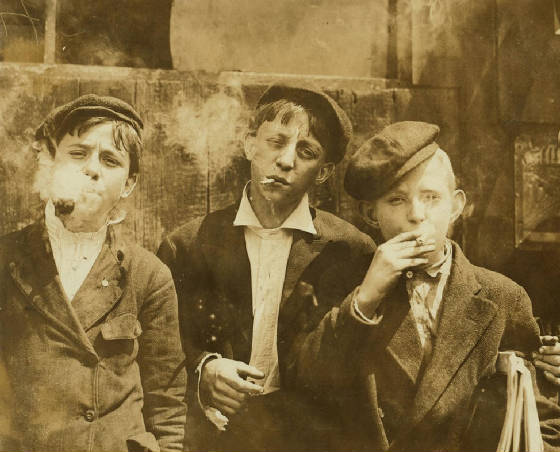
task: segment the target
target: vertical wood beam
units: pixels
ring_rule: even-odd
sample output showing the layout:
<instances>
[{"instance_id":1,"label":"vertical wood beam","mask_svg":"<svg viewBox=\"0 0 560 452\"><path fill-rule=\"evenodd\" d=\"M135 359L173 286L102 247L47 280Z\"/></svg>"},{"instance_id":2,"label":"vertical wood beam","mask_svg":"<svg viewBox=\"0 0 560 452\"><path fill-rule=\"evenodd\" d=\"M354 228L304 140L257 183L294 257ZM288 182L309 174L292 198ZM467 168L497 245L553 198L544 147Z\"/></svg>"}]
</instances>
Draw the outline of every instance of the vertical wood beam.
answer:
<instances>
[{"instance_id":1,"label":"vertical wood beam","mask_svg":"<svg viewBox=\"0 0 560 452\"><path fill-rule=\"evenodd\" d=\"M46 64L55 64L56 46L56 22L57 0L46 0L45 21L44 57L43 62Z\"/></svg>"}]
</instances>

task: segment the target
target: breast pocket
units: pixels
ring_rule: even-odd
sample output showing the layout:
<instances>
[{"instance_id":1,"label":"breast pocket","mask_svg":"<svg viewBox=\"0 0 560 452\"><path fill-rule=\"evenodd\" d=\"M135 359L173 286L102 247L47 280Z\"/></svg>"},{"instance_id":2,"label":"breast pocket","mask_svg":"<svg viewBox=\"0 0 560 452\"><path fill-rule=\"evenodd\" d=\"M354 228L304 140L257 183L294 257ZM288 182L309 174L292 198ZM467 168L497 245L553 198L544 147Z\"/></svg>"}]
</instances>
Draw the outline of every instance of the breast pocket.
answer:
<instances>
[{"instance_id":1,"label":"breast pocket","mask_svg":"<svg viewBox=\"0 0 560 452\"><path fill-rule=\"evenodd\" d=\"M138 338L142 333L142 329L140 323L134 314L126 313L108 320L101 325L100 333L96 346L98 353L108 367L111 367L116 373L121 374L135 361L138 353Z\"/></svg>"}]
</instances>

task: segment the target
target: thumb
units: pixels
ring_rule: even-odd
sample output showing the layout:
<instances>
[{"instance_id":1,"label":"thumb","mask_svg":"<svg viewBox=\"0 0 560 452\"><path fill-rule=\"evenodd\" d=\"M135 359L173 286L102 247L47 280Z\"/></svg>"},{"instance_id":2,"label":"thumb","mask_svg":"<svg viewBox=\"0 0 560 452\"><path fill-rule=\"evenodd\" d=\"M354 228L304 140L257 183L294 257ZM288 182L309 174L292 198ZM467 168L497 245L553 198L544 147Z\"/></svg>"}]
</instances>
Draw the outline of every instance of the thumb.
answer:
<instances>
[{"instance_id":1,"label":"thumb","mask_svg":"<svg viewBox=\"0 0 560 452\"><path fill-rule=\"evenodd\" d=\"M264 373L258 369L241 362L239 362L238 365L237 370L238 374L242 377L252 377L250 378L260 379L264 378Z\"/></svg>"}]
</instances>

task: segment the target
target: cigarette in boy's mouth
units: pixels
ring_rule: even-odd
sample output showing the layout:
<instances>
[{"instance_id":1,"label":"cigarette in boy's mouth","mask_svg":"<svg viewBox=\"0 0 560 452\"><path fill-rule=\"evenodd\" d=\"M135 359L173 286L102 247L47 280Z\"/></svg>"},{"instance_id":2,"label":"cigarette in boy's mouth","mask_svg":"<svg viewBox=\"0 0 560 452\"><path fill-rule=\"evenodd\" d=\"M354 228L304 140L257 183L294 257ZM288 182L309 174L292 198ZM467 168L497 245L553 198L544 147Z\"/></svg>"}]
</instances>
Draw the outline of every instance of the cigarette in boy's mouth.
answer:
<instances>
[{"instance_id":1,"label":"cigarette in boy's mouth","mask_svg":"<svg viewBox=\"0 0 560 452\"><path fill-rule=\"evenodd\" d=\"M60 199L53 200L53 202L55 209L55 214L56 216L65 215L72 213L75 207L75 201L72 199L64 199L60 198Z\"/></svg>"},{"instance_id":2,"label":"cigarette in boy's mouth","mask_svg":"<svg viewBox=\"0 0 560 452\"><path fill-rule=\"evenodd\" d=\"M421 226L422 234L418 237L416 238L416 242L418 246L422 246L426 244L434 235L435 233L435 229L433 225L429 224L426 223Z\"/></svg>"},{"instance_id":3,"label":"cigarette in boy's mouth","mask_svg":"<svg viewBox=\"0 0 560 452\"><path fill-rule=\"evenodd\" d=\"M263 178L260 182L262 184L270 184L275 182L275 180L267 177Z\"/></svg>"}]
</instances>

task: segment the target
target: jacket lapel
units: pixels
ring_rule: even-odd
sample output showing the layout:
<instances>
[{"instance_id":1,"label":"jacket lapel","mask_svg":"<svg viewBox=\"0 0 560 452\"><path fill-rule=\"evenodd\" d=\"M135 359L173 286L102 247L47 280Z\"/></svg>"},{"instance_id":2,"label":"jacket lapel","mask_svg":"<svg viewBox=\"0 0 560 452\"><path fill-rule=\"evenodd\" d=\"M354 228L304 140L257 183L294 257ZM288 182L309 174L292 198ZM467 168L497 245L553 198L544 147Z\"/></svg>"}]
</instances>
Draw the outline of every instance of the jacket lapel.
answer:
<instances>
[{"instance_id":1,"label":"jacket lapel","mask_svg":"<svg viewBox=\"0 0 560 452\"><path fill-rule=\"evenodd\" d=\"M293 230L293 239L287 263L282 295L281 310L285 301L289 299L297 283L300 279L304 271L323 250L328 243L328 240L324 239L319 234L311 236L311 234L297 230Z\"/></svg>"},{"instance_id":2,"label":"jacket lapel","mask_svg":"<svg viewBox=\"0 0 560 452\"><path fill-rule=\"evenodd\" d=\"M492 302L477 295L481 288L474 275L471 265L458 247L453 245L454 260L451 272L443 298L442 313L431 361L427 365L424 375L420 382L418 391L413 405L412 418L412 426L420 421L434 405L448 386L458 369L469 356L481 337L496 314L496 308Z\"/></svg>"},{"instance_id":3,"label":"jacket lapel","mask_svg":"<svg viewBox=\"0 0 560 452\"><path fill-rule=\"evenodd\" d=\"M124 244L119 240L116 232L113 227L109 227L106 240L99 255L87 276L72 300L72 304L80 324L86 332L109 312L121 297L127 272L129 261L126 257Z\"/></svg>"},{"instance_id":4,"label":"jacket lapel","mask_svg":"<svg viewBox=\"0 0 560 452\"><path fill-rule=\"evenodd\" d=\"M66 335L73 338L75 342L81 344L91 353L95 353L67 299L61 285L56 266L52 253L44 221L39 221L30 227L29 231L25 238L21 248L23 252L14 259L9 266L11 278L24 296L25 300L38 311L52 324Z\"/></svg>"}]
</instances>

